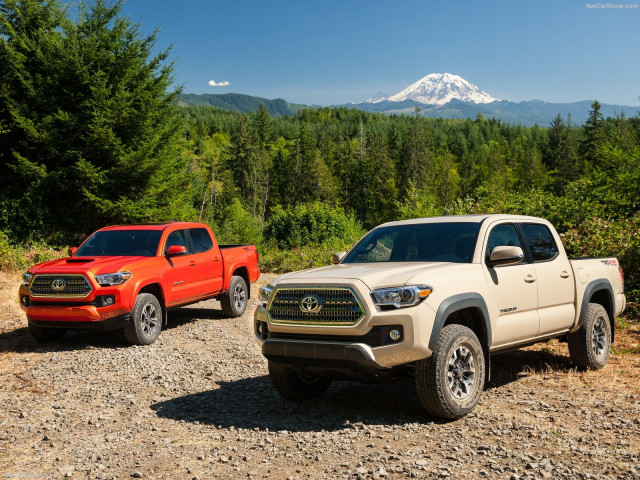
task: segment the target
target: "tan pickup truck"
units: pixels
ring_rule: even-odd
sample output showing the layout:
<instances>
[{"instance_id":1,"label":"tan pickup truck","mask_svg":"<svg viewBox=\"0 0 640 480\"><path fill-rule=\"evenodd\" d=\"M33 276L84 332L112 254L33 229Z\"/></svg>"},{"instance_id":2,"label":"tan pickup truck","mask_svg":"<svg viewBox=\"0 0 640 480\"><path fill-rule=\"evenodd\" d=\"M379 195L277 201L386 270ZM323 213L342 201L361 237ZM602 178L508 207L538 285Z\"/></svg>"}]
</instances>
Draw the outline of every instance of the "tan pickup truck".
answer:
<instances>
[{"instance_id":1,"label":"tan pickup truck","mask_svg":"<svg viewBox=\"0 0 640 480\"><path fill-rule=\"evenodd\" d=\"M622 270L615 258L568 259L558 234L548 221L535 217L501 215L437 217L387 223L370 231L348 252L336 253L333 266L290 273L278 277L260 291L260 304L255 313L255 334L268 361L271 381L283 398L299 401L323 394L332 380L384 381L408 373L414 375L418 395L427 412L445 418L458 418L470 412L477 403L490 374L490 354L554 338L568 342L571 359L579 369L600 369L607 363L614 336L614 318L625 309Z\"/></svg>"}]
</instances>

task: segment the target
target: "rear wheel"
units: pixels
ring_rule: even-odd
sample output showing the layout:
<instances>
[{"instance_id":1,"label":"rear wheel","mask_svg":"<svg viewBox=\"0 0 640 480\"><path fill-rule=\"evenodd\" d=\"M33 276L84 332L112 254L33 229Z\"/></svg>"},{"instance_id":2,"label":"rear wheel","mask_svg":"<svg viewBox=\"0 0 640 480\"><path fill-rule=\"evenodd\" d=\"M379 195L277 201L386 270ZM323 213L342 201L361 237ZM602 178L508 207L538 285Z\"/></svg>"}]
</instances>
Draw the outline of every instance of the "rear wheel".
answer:
<instances>
[{"instance_id":1,"label":"rear wheel","mask_svg":"<svg viewBox=\"0 0 640 480\"><path fill-rule=\"evenodd\" d=\"M290 366L270 361L269 360L268 365L269 374L273 385L280 395L287 400L296 401L301 401L317 397L323 394L327 390L330 385L331 381L299 371Z\"/></svg>"},{"instance_id":2,"label":"rear wheel","mask_svg":"<svg viewBox=\"0 0 640 480\"><path fill-rule=\"evenodd\" d=\"M242 277L234 275L231 280L228 290L222 295L220 299L222 310L225 316L234 318L242 316L242 315L246 309L248 296L248 291L246 282Z\"/></svg>"},{"instance_id":3,"label":"rear wheel","mask_svg":"<svg viewBox=\"0 0 640 480\"><path fill-rule=\"evenodd\" d=\"M154 342L160 334L162 323L162 310L159 302L153 294L143 293L138 295L137 299L131 314L131 318L128 325L124 329L125 336L128 342L135 345L148 345Z\"/></svg>"},{"instance_id":4,"label":"rear wheel","mask_svg":"<svg viewBox=\"0 0 640 480\"><path fill-rule=\"evenodd\" d=\"M571 360L581 369L592 369L596 370L604 367L608 361L610 355L611 345L611 325L609 317L605 308L599 304L590 303L587 308L583 325L579 330L573 333L568 335L568 345Z\"/></svg>"},{"instance_id":5,"label":"rear wheel","mask_svg":"<svg viewBox=\"0 0 640 480\"><path fill-rule=\"evenodd\" d=\"M61 338L66 334L67 329L55 328L43 327L32 325L30 322L28 326L31 335L37 342L42 343L48 343Z\"/></svg>"},{"instance_id":6,"label":"rear wheel","mask_svg":"<svg viewBox=\"0 0 640 480\"><path fill-rule=\"evenodd\" d=\"M465 415L474 409L479 400L483 390L485 377L485 361L481 344L473 331L463 325L454 324L444 327L431 357L418 361L416 365L416 389L423 407L432 415L449 419L456 419Z\"/></svg>"}]
</instances>

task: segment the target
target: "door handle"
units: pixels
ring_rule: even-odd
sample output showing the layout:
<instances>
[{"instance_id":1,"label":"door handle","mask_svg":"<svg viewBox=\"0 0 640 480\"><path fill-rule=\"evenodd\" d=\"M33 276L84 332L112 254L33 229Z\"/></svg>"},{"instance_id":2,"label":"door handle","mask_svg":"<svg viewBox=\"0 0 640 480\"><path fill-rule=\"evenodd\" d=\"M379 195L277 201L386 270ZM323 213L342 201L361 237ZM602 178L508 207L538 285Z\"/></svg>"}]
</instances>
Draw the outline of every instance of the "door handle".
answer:
<instances>
[{"instance_id":1,"label":"door handle","mask_svg":"<svg viewBox=\"0 0 640 480\"><path fill-rule=\"evenodd\" d=\"M213 257L213 259L211 259L215 262L217 262L221 259L218 257Z\"/></svg>"},{"instance_id":2,"label":"door handle","mask_svg":"<svg viewBox=\"0 0 640 480\"><path fill-rule=\"evenodd\" d=\"M569 278L570 276L569 272L565 271L562 271L560 275L562 279L563 278Z\"/></svg>"},{"instance_id":3,"label":"door handle","mask_svg":"<svg viewBox=\"0 0 640 480\"><path fill-rule=\"evenodd\" d=\"M525 277L524 280L527 283L532 283L536 281L536 276L530 274Z\"/></svg>"},{"instance_id":4,"label":"door handle","mask_svg":"<svg viewBox=\"0 0 640 480\"><path fill-rule=\"evenodd\" d=\"M196 262L195 261L191 261L189 264L189 266L196 266Z\"/></svg>"}]
</instances>

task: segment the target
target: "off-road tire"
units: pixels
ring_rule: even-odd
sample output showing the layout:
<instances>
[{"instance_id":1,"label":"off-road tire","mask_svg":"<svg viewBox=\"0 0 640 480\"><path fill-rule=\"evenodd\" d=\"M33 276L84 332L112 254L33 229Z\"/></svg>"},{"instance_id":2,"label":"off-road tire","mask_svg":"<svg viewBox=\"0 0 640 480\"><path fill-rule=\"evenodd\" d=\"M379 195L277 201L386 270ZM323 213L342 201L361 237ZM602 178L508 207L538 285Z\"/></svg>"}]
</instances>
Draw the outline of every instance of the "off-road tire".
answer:
<instances>
[{"instance_id":1,"label":"off-road tire","mask_svg":"<svg viewBox=\"0 0 640 480\"><path fill-rule=\"evenodd\" d=\"M233 275L228 290L221 296L220 301L223 313L227 317L235 318L241 316L246 311L248 296L248 290L246 282L242 277Z\"/></svg>"},{"instance_id":2,"label":"off-road tire","mask_svg":"<svg viewBox=\"0 0 640 480\"><path fill-rule=\"evenodd\" d=\"M284 398L291 401L301 401L306 400L320 396L327 390L330 385L331 381L326 379L302 373L295 369L289 366L275 362L269 361L268 366L269 375L273 385L280 395Z\"/></svg>"},{"instance_id":3,"label":"off-road tire","mask_svg":"<svg viewBox=\"0 0 640 480\"><path fill-rule=\"evenodd\" d=\"M163 316L161 305L153 294L143 293L138 295L133 309L131 313L131 318L128 324L124 329L124 334L126 339L130 344L137 345L148 345L153 343L157 338L161 331Z\"/></svg>"},{"instance_id":4,"label":"off-road tire","mask_svg":"<svg viewBox=\"0 0 640 480\"><path fill-rule=\"evenodd\" d=\"M474 409L480 398L484 387L485 375L485 360L482 347L477 337L473 331L463 325L453 324L444 327L434 349L431 357L417 362L415 376L417 394L423 406L427 412L435 416L447 419L456 419L462 417Z\"/></svg>"},{"instance_id":5,"label":"off-road tire","mask_svg":"<svg viewBox=\"0 0 640 480\"><path fill-rule=\"evenodd\" d=\"M49 343L55 340L62 338L66 333L67 329L56 328L52 328L36 326L29 323L28 327L31 335L38 343Z\"/></svg>"},{"instance_id":6,"label":"off-road tire","mask_svg":"<svg viewBox=\"0 0 640 480\"><path fill-rule=\"evenodd\" d=\"M589 303L585 315L584 322L579 330L568 335L568 343L570 358L580 369L584 370L591 369L595 370L603 368L607 363L610 355L611 345L611 325L609 317L606 310L601 304Z\"/></svg>"}]
</instances>

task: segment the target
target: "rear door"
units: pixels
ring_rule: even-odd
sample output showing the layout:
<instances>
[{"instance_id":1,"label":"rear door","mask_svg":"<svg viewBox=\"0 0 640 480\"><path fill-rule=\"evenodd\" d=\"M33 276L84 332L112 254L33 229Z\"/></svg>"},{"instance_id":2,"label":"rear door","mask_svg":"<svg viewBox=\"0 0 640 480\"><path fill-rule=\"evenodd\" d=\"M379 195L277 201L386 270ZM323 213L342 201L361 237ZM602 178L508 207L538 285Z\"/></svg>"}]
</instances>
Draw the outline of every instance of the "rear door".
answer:
<instances>
[{"instance_id":1,"label":"rear door","mask_svg":"<svg viewBox=\"0 0 640 480\"><path fill-rule=\"evenodd\" d=\"M223 284L223 263L220 252L217 245L213 240L208 230L203 227L189 228L192 250L192 258L195 264L197 288L199 296L206 295L217 294L222 290Z\"/></svg>"},{"instance_id":2,"label":"rear door","mask_svg":"<svg viewBox=\"0 0 640 480\"><path fill-rule=\"evenodd\" d=\"M167 305L171 305L185 303L194 299L198 296L196 265L192 255L186 229L179 229L169 233L163 249L166 263L168 267L165 273L166 284L168 289L167 296ZM187 249L185 254L175 255L167 258L166 253L169 247L175 245L183 246Z\"/></svg>"},{"instance_id":3,"label":"rear door","mask_svg":"<svg viewBox=\"0 0 640 480\"><path fill-rule=\"evenodd\" d=\"M539 336L564 330L573 324L575 317L575 282L572 268L566 255L561 250L562 246L546 225L534 223L524 223L520 225L525 239L529 246L537 279L538 299L538 312L540 320L540 327Z\"/></svg>"},{"instance_id":4,"label":"rear door","mask_svg":"<svg viewBox=\"0 0 640 480\"><path fill-rule=\"evenodd\" d=\"M500 266L494 268L488 267L488 260L493 249L498 246L517 246L524 250L524 246L516 227L513 223L497 223L489 230L484 255L484 269L490 296L490 314L492 319L496 319L492 327L492 347L508 344L535 337L539 329L539 319L537 311L537 289L535 271L533 265L524 261L520 264Z\"/></svg>"}]
</instances>

